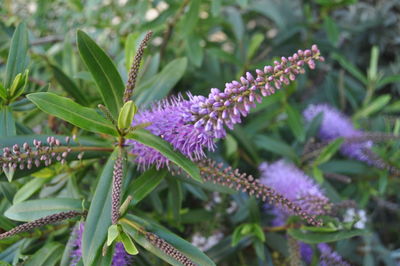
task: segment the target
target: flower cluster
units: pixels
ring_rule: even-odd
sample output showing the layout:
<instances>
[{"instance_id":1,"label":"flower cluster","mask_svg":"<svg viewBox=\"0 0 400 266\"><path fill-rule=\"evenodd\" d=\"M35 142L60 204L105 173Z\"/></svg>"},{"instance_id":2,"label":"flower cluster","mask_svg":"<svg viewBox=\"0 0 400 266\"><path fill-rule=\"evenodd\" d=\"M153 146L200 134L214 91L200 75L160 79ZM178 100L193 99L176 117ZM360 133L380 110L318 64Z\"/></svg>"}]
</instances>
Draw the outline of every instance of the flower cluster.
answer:
<instances>
[{"instance_id":1,"label":"flower cluster","mask_svg":"<svg viewBox=\"0 0 400 266\"><path fill-rule=\"evenodd\" d=\"M263 97L273 94L277 90L295 80L297 75L305 72L305 64L311 69L315 69L315 61L324 61L317 46L313 45L310 50L300 50L287 58L282 56L281 61L275 61L273 66L265 66L263 70L256 70L256 77L248 72L237 81L226 83L224 91L213 88L207 97L188 94L188 101L179 96L159 103L149 110L142 111L136 114L132 125L151 123L146 129L172 144L174 148L193 160L197 160L204 157L204 148L211 150L215 149L214 139L224 138L226 134L225 126L232 130L234 125L241 122L241 117L249 114L251 108L255 107L256 102L261 102ZM158 167L168 165L169 161L157 151L133 140L128 140L127 144L132 145L132 153L137 155L136 161L143 170L154 164Z\"/></svg>"},{"instance_id":2,"label":"flower cluster","mask_svg":"<svg viewBox=\"0 0 400 266\"><path fill-rule=\"evenodd\" d=\"M317 245L320 252L321 253L320 258L320 265L323 266L337 265L338 266L349 266L350 264L343 260L341 256L336 252L331 249L330 246L325 243L321 243Z\"/></svg>"},{"instance_id":3,"label":"flower cluster","mask_svg":"<svg viewBox=\"0 0 400 266\"><path fill-rule=\"evenodd\" d=\"M324 194L321 189L314 181L295 166L292 164L281 160L271 164L263 163L258 167L261 173L260 182L263 184L272 188L290 200L298 204L305 211L310 214L318 215L325 214L331 209L331 206L328 199ZM290 211L286 209L285 211L290 213Z\"/></svg>"},{"instance_id":4,"label":"flower cluster","mask_svg":"<svg viewBox=\"0 0 400 266\"><path fill-rule=\"evenodd\" d=\"M73 232L74 241L72 243L72 250L70 254L71 260L70 264L71 266L75 266L78 264L82 257L82 240L84 229L84 224L85 223L81 222L76 227ZM112 260L112 266L126 266L131 264L132 257L126 252L124 247L122 243L118 242L115 246L114 252Z\"/></svg>"},{"instance_id":5,"label":"flower cluster","mask_svg":"<svg viewBox=\"0 0 400 266\"><path fill-rule=\"evenodd\" d=\"M292 164L281 160L271 164L263 163L259 167L261 174L261 183L271 186L274 189L279 193L281 193L290 200L296 202L306 211L311 214L325 214L333 208L321 188L308 176L303 172ZM321 265L348 265L336 252L332 251L328 245L324 243L318 245L321 255L320 261ZM272 223L276 226L280 226L286 222L288 210L286 209L281 209L273 208L271 212L276 216ZM310 263L313 252L311 246L301 242L297 245L293 245L298 247L302 258L306 263Z\"/></svg>"},{"instance_id":6,"label":"flower cluster","mask_svg":"<svg viewBox=\"0 0 400 266\"><path fill-rule=\"evenodd\" d=\"M342 137L346 139L349 138L358 138L364 135L362 131L355 129L350 119L336 109L326 104L309 105L303 113L303 115L306 121L310 122L321 112L323 116L318 135L322 140L327 141ZM346 145L342 145L341 152L348 157L369 163L372 163L369 157L366 153L366 151L371 149L373 142L368 140L363 142L355 141L347 142Z\"/></svg>"},{"instance_id":7,"label":"flower cluster","mask_svg":"<svg viewBox=\"0 0 400 266\"><path fill-rule=\"evenodd\" d=\"M65 163L65 158L67 157L71 150L69 147L65 147L65 149L58 149L61 144L60 140L59 140L54 137L47 137L46 143L42 143L42 141L34 139L32 148L26 141L21 148L17 143L11 148L7 147L3 148L3 154L0 158L0 168L2 167L4 171L8 171L12 169L16 169L18 166L21 170L25 168L30 169L34 166L39 167L42 162L46 166L50 165L54 160L59 161L62 163ZM66 137L65 143L69 144L70 138Z\"/></svg>"}]
</instances>

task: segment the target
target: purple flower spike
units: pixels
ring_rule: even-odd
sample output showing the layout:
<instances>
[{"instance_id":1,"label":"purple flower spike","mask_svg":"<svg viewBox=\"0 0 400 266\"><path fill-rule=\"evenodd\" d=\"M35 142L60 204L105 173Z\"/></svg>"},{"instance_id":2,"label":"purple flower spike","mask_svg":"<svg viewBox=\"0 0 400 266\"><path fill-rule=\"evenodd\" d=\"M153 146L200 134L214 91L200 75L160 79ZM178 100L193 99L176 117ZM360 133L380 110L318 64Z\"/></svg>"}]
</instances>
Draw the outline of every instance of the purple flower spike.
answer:
<instances>
[{"instance_id":1,"label":"purple flower spike","mask_svg":"<svg viewBox=\"0 0 400 266\"><path fill-rule=\"evenodd\" d=\"M265 185L271 187L290 200L297 203L306 213L317 215L326 214L327 210L330 206L328 198L324 194L319 186L308 176L292 164L281 160L271 164L263 163L259 167L261 174L260 182ZM282 221L281 215L279 215L279 220Z\"/></svg>"},{"instance_id":2,"label":"purple flower spike","mask_svg":"<svg viewBox=\"0 0 400 266\"><path fill-rule=\"evenodd\" d=\"M333 265L344 266L350 266L350 264L343 260L343 259L338 253L334 251L325 243L321 243L317 245L319 250L321 254L320 259L320 265L323 266L329 266Z\"/></svg>"},{"instance_id":3,"label":"purple flower spike","mask_svg":"<svg viewBox=\"0 0 400 266\"><path fill-rule=\"evenodd\" d=\"M311 122L319 113L323 113L323 118L320 127L318 135L322 140L326 141L330 141L334 139L342 137L345 138L358 137L364 134L362 131L355 129L350 119L342 113L336 109L326 104L320 104L316 105L311 105L302 113L306 121ZM346 145L342 145L341 150L342 154L349 157L372 164L371 159L365 154L365 150L370 150L373 144L371 141L366 141L364 142L350 143L346 143Z\"/></svg>"},{"instance_id":4,"label":"purple flower spike","mask_svg":"<svg viewBox=\"0 0 400 266\"><path fill-rule=\"evenodd\" d=\"M144 123L152 123L146 129L167 141L176 149L192 160L199 160L205 156L204 149L215 150L214 140L226 137L226 127L233 129L234 125L241 122L241 117L246 117L252 108L256 107L256 102L261 102L263 97L271 95L284 84L288 84L295 79L296 75L305 72L304 66L308 64L312 66L318 61L324 60L315 44L311 50L304 51L300 50L287 60L284 56L281 61L275 61L274 66L265 66L264 71L256 69L256 76L248 72L238 81L234 81L225 84L225 89L221 91L214 87L208 96L194 96L188 92L188 100L183 99L182 95L157 103L149 110L141 111L137 113L132 124L133 126ZM146 169L154 164L157 168L168 166L169 161L157 151L133 140L128 140L127 144L132 146L131 152L136 155L136 162L141 169Z\"/></svg>"}]
</instances>

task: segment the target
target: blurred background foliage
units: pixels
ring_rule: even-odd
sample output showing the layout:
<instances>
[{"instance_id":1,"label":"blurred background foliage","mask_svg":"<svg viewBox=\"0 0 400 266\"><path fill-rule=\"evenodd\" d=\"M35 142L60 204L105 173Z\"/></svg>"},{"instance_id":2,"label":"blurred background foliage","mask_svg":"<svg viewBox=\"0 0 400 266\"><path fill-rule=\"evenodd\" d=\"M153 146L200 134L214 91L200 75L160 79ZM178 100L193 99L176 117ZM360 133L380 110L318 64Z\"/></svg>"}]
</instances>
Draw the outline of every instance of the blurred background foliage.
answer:
<instances>
[{"instance_id":1,"label":"blurred background foliage","mask_svg":"<svg viewBox=\"0 0 400 266\"><path fill-rule=\"evenodd\" d=\"M360 265L396 265L400 260L400 236L398 223L400 216L399 177L336 154L328 161L312 166L301 159L304 146L315 134L303 121L301 113L308 104L327 102L351 116L355 125L364 130L398 134L400 129L400 99L400 3L396 0L359 1L355 0L181 0L175 1L83 0L1 0L0 25L0 72L4 73L11 38L17 24L26 22L29 33L28 67L30 71L27 92L43 90L55 91L73 97L78 102L96 106L100 101L92 78L80 59L76 45L76 32L79 28L89 34L112 58L125 79L138 43L148 30L153 30L154 34L144 59L139 77L136 98L141 107L148 107L155 101L170 95L189 91L195 94L208 94L211 87L223 88L225 83L239 77L246 71L251 71L272 63L274 59L289 55L296 51L317 44L326 59L316 70L298 78L297 82L263 101L240 126L236 127L210 156L258 177L257 166L264 161L272 162L283 157L292 161L313 177L313 166L325 173L336 173L350 177L349 184L326 178L321 183L333 201L354 200L359 208L366 210L368 219L366 227L371 234L337 242L337 249L347 261ZM259 244L258 238L250 234L231 247L232 232L243 224L259 223L266 229L271 218L257 202L241 194L228 194L194 186L186 182L179 182L167 176L136 211L145 212L186 239L193 239L196 234L206 237L217 234L224 236L206 252L218 265L277 265L287 262L286 241L282 234L266 231L265 246ZM18 134L87 134L38 111L28 100L22 99L12 104ZM77 196L87 198L95 183L96 164L73 173ZM44 172L51 177L30 198L37 198L62 194L69 184L61 177ZM386 161L399 168L399 142L389 141L373 149ZM145 266L155 259L141 252L137 259ZM29 179L21 179L12 184L14 191L20 189ZM39 247L24 248L24 254L33 254ZM83 95L71 95L71 87L79 89ZM7 207L5 196L1 201L2 209Z\"/></svg>"}]
</instances>

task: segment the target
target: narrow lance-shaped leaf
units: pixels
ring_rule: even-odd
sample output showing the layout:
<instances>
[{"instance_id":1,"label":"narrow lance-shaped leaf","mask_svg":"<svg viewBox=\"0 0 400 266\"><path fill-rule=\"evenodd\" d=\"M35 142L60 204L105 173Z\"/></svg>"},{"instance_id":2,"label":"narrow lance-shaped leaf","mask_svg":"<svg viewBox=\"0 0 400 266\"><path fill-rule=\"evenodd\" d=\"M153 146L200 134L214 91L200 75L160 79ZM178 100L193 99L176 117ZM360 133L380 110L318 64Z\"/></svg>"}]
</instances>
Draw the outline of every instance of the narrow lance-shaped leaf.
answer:
<instances>
[{"instance_id":1,"label":"narrow lance-shaped leaf","mask_svg":"<svg viewBox=\"0 0 400 266\"><path fill-rule=\"evenodd\" d=\"M77 86L61 69L54 65L50 65L51 68L53 72L54 76L57 81L67 93L75 99L77 103L84 105L89 105L89 101L87 99L85 95Z\"/></svg>"},{"instance_id":2,"label":"narrow lance-shaped leaf","mask_svg":"<svg viewBox=\"0 0 400 266\"><path fill-rule=\"evenodd\" d=\"M113 170L114 162L117 155L117 151L113 151L104 167L96 188L88 213L82 240L82 256L84 265L94 265L95 258L101 255L101 250L107 236L108 229L111 224L111 193Z\"/></svg>"},{"instance_id":3,"label":"narrow lance-shaped leaf","mask_svg":"<svg viewBox=\"0 0 400 266\"><path fill-rule=\"evenodd\" d=\"M5 78L4 87L8 88L11 84L17 74L21 73L25 70L27 53L28 47L28 34L25 23L20 23L16 29L11 40L10 49L7 61L6 74Z\"/></svg>"},{"instance_id":4,"label":"narrow lance-shaped leaf","mask_svg":"<svg viewBox=\"0 0 400 266\"><path fill-rule=\"evenodd\" d=\"M174 163L180 167L192 177L199 182L203 182L200 176L200 172L197 166L191 160L187 158L177 151L174 151L173 147L169 143L147 131L141 129L127 135L127 138L135 140L145 145L155 149Z\"/></svg>"},{"instance_id":5,"label":"narrow lance-shaped leaf","mask_svg":"<svg viewBox=\"0 0 400 266\"><path fill-rule=\"evenodd\" d=\"M16 128L14 119L10 108L8 107L2 107L0 110L0 136L4 137L16 135Z\"/></svg>"},{"instance_id":6,"label":"narrow lance-shaped leaf","mask_svg":"<svg viewBox=\"0 0 400 266\"><path fill-rule=\"evenodd\" d=\"M78 48L82 59L91 73L98 88L104 103L116 120L120 109L123 103L124 84L120 75L118 72L116 67L112 61L108 56L87 34L82 31L78 31L77 36Z\"/></svg>"},{"instance_id":7,"label":"narrow lance-shaped leaf","mask_svg":"<svg viewBox=\"0 0 400 266\"><path fill-rule=\"evenodd\" d=\"M60 118L72 124L81 128L89 131L108 134L116 136L118 134L112 124L93 109L82 106L68 98L59 96L55 94L46 92L40 92L38 93L34 93L27 96L38 108L45 112Z\"/></svg>"},{"instance_id":8,"label":"narrow lance-shaped leaf","mask_svg":"<svg viewBox=\"0 0 400 266\"><path fill-rule=\"evenodd\" d=\"M132 205L136 205L138 203L143 199L157 187L157 186L163 179L166 176L167 172L166 170L162 170L158 171L154 168L151 168L145 172L133 181L129 186L127 190L129 194L133 196L133 198L131 202Z\"/></svg>"},{"instance_id":9,"label":"narrow lance-shaped leaf","mask_svg":"<svg viewBox=\"0 0 400 266\"><path fill-rule=\"evenodd\" d=\"M145 106L157 100L164 98L182 77L186 69L187 65L187 58L179 58L172 61L165 66L161 72L156 75L152 78L142 84L135 89L135 103L139 106Z\"/></svg>"},{"instance_id":10,"label":"narrow lance-shaped leaf","mask_svg":"<svg viewBox=\"0 0 400 266\"><path fill-rule=\"evenodd\" d=\"M30 200L18 203L11 206L4 214L8 218L19 221L24 221L26 222L35 220L49 215L66 211L82 211L82 204L81 200L70 198L48 198L44 199Z\"/></svg>"}]
</instances>

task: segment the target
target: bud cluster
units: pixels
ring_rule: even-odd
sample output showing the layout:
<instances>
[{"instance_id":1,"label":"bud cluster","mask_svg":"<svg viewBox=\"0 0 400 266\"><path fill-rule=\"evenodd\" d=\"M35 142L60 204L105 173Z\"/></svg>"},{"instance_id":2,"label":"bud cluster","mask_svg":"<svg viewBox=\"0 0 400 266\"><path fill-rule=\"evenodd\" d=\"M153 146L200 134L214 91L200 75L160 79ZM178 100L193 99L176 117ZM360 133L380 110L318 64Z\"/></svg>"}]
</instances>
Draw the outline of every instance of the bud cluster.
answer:
<instances>
[{"instance_id":1,"label":"bud cluster","mask_svg":"<svg viewBox=\"0 0 400 266\"><path fill-rule=\"evenodd\" d=\"M0 239L3 239L14 235L23 232L29 231L35 228L37 228L46 225L51 224L78 216L86 215L86 212L69 211L67 212L63 212L51 215L35 220L34 221L22 224L4 233L0 234Z\"/></svg>"},{"instance_id":2,"label":"bud cluster","mask_svg":"<svg viewBox=\"0 0 400 266\"><path fill-rule=\"evenodd\" d=\"M20 148L20 145L16 144L11 148L7 147L3 148L3 153L0 157L0 166L5 171L18 168L22 170L25 168L30 169L34 166L39 167L43 162L45 166L49 165L54 161L58 161L62 163L66 163L66 158L72 149L69 146L70 137L66 137L65 140L68 146L63 149L59 149L60 145L61 145L60 140L54 137L48 137L45 144L35 138L33 141L33 146L30 146L26 141Z\"/></svg>"},{"instance_id":3,"label":"bud cluster","mask_svg":"<svg viewBox=\"0 0 400 266\"><path fill-rule=\"evenodd\" d=\"M120 202L122 185L123 171L123 157L121 153L120 153L117 158L114 164L113 176L112 195L112 224L117 224L119 218L119 214Z\"/></svg>"},{"instance_id":4,"label":"bud cluster","mask_svg":"<svg viewBox=\"0 0 400 266\"><path fill-rule=\"evenodd\" d=\"M223 92L216 88L212 89L208 97L200 96L192 96L191 100L193 103L190 109L194 118L196 128L203 128L206 132L213 133L215 138L223 138L226 134L224 127L225 124L229 129L233 129L234 124L241 123L241 116L246 117L252 108L256 106L256 102L260 103L263 97L273 94L284 85L288 85L296 79L296 75L305 73L304 65L308 65L310 69L315 69L315 60L324 61L317 46L313 45L311 50L300 50L287 58L282 56L281 61L274 61L274 66L265 66L263 70L257 69L255 78L251 73L247 72L246 75L241 77L239 81L233 81L226 84Z\"/></svg>"},{"instance_id":5,"label":"bud cluster","mask_svg":"<svg viewBox=\"0 0 400 266\"><path fill-rule=\"evenodd\" d=\"M202 178L206 181L217 183L239 191L245 192L258 198L265 202L269 202L271 204L278 205L290 211L294 214L300 216L310 224L316 226L321 226L322 222L312 215L304 211L303 208L288 199L271 188L261 183L251 175L248 175L244 173L240 173L238 169L232 169L232 167L224 167L222 163L218 163L209 159L198 162L198 164Z\"/></svg>"},{"instance_id":6,"label":"bud cluster","mask_svg":"<svg viewBox=\"0 0 400 266\"><path fill-rule=\"evenodd\" d=\"M146 239L153 245L164 252L165 253L179 262L183 265L188 266L195 266L198 265L194 263L191 259L186 256L181 252L161 238L154 234L147 231L146 235Z\"/></svg>"}]
</instances>

